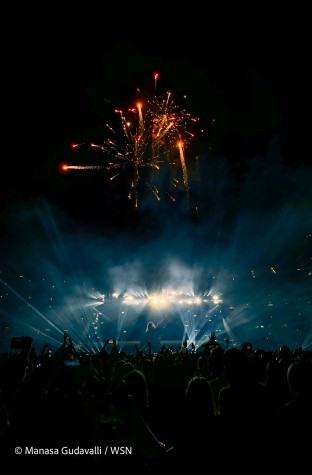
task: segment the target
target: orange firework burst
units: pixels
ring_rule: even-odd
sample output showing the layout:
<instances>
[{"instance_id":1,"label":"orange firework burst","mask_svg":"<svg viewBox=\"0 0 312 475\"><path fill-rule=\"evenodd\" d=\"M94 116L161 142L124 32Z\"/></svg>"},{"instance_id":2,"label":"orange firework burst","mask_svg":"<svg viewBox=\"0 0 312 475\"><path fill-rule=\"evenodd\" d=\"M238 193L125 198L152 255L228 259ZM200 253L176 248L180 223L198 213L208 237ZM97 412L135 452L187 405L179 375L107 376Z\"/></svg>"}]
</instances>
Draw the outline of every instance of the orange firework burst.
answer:
<instances>
[{"instance_id":1,"label":"orange firework burst","mask_svg":"<svg viewBox=\"0 0 312 475\"><path fill-rule=\"evenodd\" d=\"M156 94L156 88L159 74L155 72L154 76L155 84L155 94L153 98L145 100L140 92L140 99L136 105L125 112L121 109L115 109L115 113L119 115L120 119L121 131L117 132L108 124L106 125L111 135L101 144L90 143L91 148L96 148L103 152L105 159L103 166L84 166L66 165L66 169L105 169L109 171L111 181L123 173L130 177L130 184L127 192L135 207L139 205L139 184L143 184L140 189L147 188L157 200L161 200L162 170L168 177L164 193L174 201L172 189L176 188L181 178L187 196L189 191L186 161L184 152L189 143L194 136L190 129L200 119L192 117L190 113L176 105L173 101L171 92L167 92L163 97ZM76 149L78 144L71 147Z\"/></svg>"}]
</instances>

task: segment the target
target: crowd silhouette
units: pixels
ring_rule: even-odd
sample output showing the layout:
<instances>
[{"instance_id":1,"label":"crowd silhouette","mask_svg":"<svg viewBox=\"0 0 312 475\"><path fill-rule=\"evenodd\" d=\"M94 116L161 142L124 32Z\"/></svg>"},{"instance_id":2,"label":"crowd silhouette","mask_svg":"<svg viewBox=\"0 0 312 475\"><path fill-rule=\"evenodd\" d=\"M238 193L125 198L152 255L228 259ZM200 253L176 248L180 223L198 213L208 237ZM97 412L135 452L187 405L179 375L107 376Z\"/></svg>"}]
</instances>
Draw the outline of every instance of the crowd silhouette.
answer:
<instances>
[{"instance_id":1,"label":"crowd silhouette","mask_svg":"<svg viewBox=\"0 0 312 475\"><path fill-rule=\"evenodd\" d=\"M251 470L286 469L294 463L297 469L306 466L310 456L312 417L312 352L282 345L273 352L254 349L249 341L238 347L222 346L212 333L206 345L199 351L185 342L175 350L164 346L156 354L149 343L145 352L136 347L132 355L119 350L117 343L106 341L98 354L77 351L70 337L65 332L63 344L52 354L47 343L39 354L33 349L31 337L12 339L11 346L20 349L14 354L2 353L0 364L0 435L2 460L6 459L13 466L30 466L33 474L35 469L60 468L65 463L76 469L86 468L96 475L102 475L110 468L134 468L145 473L167 469L182 470L205 466L207 470L227 471L234 468ZM16 447L21 447L21 453L16 453Z\"/></svg>"}]
</instances>

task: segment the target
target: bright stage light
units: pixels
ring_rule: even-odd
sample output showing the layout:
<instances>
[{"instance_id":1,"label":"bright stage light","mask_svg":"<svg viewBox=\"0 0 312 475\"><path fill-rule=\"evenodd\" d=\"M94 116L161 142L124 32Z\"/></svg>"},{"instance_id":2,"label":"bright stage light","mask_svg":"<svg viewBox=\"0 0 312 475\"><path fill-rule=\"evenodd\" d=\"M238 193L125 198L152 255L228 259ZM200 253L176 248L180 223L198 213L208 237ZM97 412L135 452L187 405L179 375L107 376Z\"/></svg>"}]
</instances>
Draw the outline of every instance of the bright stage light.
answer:
<instances>
[{"instance_id":1,"label":"bright stage light","mask_svg":"<svg viewBox=\"0 0 312 475\"><path fill-rule=\"evenodd\" d=\"M213 295L212 298L213 303L217 305L218 304L220 304L222 302L219 296L217 295Z\"/></svg>"}]
</instances>

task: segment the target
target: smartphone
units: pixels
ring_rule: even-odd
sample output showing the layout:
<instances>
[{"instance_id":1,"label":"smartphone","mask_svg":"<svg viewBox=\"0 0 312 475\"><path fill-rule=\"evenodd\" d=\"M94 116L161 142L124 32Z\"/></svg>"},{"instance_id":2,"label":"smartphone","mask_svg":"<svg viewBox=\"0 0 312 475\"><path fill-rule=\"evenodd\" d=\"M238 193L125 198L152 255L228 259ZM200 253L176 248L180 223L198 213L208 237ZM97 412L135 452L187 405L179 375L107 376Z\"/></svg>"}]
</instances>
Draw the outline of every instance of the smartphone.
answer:
<instances>
[{"instance_id":1,"label":"smartphone","mask_svg":"<svg viewBox=\"0 0 312 475\"><path fill-rule=\"evenodd\" d=\"M111 339L111 341L110 339L108 343L110 344L114 344L114 340Z\"/></svg>"},{"instance_id":2,"label":"smartphone","mask_svg":"<svg viewBox=\"0 0 312 475\"><path fill-rule=\"evenodd\" d=\"M72 359L65 359L64 361L64 365L67 366L80 366L80 360L79 358L76 358Z\"/></svg>"}]
</instances>

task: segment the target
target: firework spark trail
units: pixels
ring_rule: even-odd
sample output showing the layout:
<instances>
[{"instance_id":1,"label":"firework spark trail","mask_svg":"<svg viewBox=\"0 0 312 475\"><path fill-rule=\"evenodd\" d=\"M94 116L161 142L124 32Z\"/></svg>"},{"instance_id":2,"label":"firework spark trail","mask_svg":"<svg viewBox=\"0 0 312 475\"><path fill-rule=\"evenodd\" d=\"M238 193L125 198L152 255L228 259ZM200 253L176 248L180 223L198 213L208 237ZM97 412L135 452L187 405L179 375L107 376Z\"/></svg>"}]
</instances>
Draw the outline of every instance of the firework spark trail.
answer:
<instances>
[{"instance_id":1,"label":"firework spark trail","mask_svg":"<svg viewBox=\"0 0 312 475\"><path fill-rule=\"evenodd\" d=\"M159 73L155 73L154 75L155 87L155 93L157 89L157 82L159 75Z\"/></svg>"},{"instance_id":2,"label":"firework spark trail","mask_svg":"<svg viewBox=\"0 0 312 475\"><path fill-rule=\"evenodd\" d=\"M189 187L187 170L186 166L184 153L183 144L182 142L179 142L178 147L179 147L180 155L180 159L182 167L184 184L188 195L189 192Z\"/></svg>"},{"instance_id":3,"label":"firework spark trail","mask_svg":"<svg viewBox=\"0 0 312 475\"><path fill-rule=\"evenodd\" d=\"M106 165L100 166L94 166L62 165L63 172L70 169L83 170L95 170L104 169L115 172L110 178L111 180L122 174L130 175L131 181L128 198L133 201L135 207L138 207L139 197L138 187L141 180L157 200L161 199L159 188L157 184L162 169L165 164L170 171L169 188L175 188L179 182L174 175L177 173L177 159L174 158L178 151L184 187L188 198L189 192L188 174L184 150L194 136L188 129L190 123L195 123L200 119L192 117L187 111L179 108L173 101L171 92L167 92L164 98L156 94L158 73L154 74L155 85L155 96L150 100L138 102L134 108L128 108L127 115L120 109L114 109L120 117L122 135L118 135L110 125L105 124L114 137L106 139L102 145L91 143L90 147L97 148L105 154ZM175 201L171 193L166 190L165 194ZM151 171L143 173L143 169ZM77 148L78 144L71 147Z\"/></svg>"},{"instance_id":4,"label":"firework spark trail","mask_svg":"<svg viewBox=\"0 0 312 475\"><path fill-rule=\"evenodd\" d=\"M80 170L94 170L105 169L105 167L103 166L87 166L69 165L64 165L62 166L63 170L71 169Z\"/></svg>"}]
</instances>

